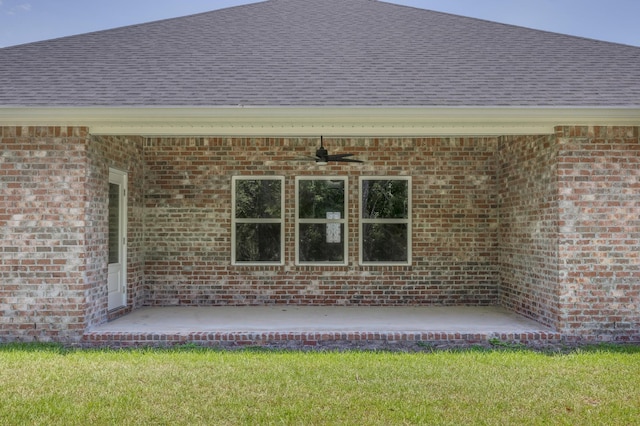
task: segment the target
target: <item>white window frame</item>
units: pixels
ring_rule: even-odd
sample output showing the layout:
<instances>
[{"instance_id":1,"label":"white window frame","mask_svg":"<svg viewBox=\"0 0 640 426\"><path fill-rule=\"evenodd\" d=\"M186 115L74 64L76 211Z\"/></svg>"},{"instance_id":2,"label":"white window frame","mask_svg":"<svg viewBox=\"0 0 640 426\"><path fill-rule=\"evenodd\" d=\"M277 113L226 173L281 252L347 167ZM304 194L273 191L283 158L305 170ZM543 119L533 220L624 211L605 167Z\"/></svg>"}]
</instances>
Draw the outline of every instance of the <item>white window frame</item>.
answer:
<instances>
[{"instance_id":1,"label":"white window frame","mask_svg":"<svg viewBox=\"0 0 640 426\"><path fill-rule=\"evenodd\" d=\"M339 266L346 266L348 263L348 205L349 181L347 176L296 176L295 181L295 264L298 266L306 266L311 265L324 266L328 265ZM299 186L301 181L312 181L311 180L344 181L344 204L340 219L315 218L311 219L306 218L302 219L299 216ZM331 261L317 261L309 262L300 260L299 234L300 229L300 225L306 223L325 224L328 226L332 224L342 224L344 229L343 244L343 261L339 262Z\"/></svg>"},{"instance_id":2,"label":"white window frame","mask_svg":"<svg viewBox=\"0 0 640 426\"><path fill-rule=\"evenodd\" d=\"M359 204L358 208L359 228L359 264L363 266L408 266L412 264L412 176L359 176ZM395 218L381 218L379 219L363 218L363 181L380 180L386 181L391 180L402 180L407 181L408 213L408 217L403 219ZM388 261L375 262L369 261L364 261L363 251L364 247L364 225L370 223L397 224L407 224L407 261L398 262Z\"/></svg>"},{"instance_id":3,"label":"white window frame","mask_svg":"<svg viewBox=\"0 0 640 426\"><path fill-rule=\"evenodd\" d=\"M285 180L284 176L267 175L249 175L245 176L232 176L232 189L231 187L232 197L231 234L231 264L244 266L273 265L284 265L285 261L285 200L284 196L285 186ZM236 256L236 223L276 223L280 224L280 259L278 262L266 261L237 261ZM236 218L236 188L237 182L242 180L273 180L281 182L280 193L280 218Z\"/></svg>"}]
</instances>

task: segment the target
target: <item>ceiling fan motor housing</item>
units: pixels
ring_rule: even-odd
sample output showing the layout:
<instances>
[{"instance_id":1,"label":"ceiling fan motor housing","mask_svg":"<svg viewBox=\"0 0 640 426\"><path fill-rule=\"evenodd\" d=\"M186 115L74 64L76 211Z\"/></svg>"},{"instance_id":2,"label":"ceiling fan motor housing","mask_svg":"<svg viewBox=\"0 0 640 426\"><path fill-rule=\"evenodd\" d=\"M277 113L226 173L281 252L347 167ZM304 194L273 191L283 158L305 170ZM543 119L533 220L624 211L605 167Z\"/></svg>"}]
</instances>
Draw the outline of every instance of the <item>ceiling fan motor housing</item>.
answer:
<instances>
[{"instance_id":1,"label":"ceiling fan motor housing","mask_svg":"<svg viewBox=\"0 0 640 426\"><path fill-rule=\"evenodd\" d=\"M329 155L327 150L321 145L321 147L317 149L316 154L316 162L320 162L324 163L328 162L329 158Z\"/></svg>"}]
</instances>

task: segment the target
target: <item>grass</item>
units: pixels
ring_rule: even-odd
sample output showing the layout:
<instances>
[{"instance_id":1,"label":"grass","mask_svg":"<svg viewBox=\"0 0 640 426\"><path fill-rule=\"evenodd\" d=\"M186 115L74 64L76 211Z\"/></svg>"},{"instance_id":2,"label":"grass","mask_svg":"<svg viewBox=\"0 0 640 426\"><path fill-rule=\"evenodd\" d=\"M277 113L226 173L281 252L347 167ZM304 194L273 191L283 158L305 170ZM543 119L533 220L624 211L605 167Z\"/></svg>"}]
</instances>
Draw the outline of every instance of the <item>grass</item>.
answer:
<instances>
[{"instance_id":1,"label":"grass","mask_svg":"<svg viewBox=\"0 0 640 426\"><path fill-rule=\"evenodd\" d=\"M226 351L195 348L130 350L76 350L44 345L0 345L0 424L94 425L129 424L417 424L484 424L488 425L523 424L638 424L640 417L640 347L605 346L553 354L518 349L441 351L408 353L388 352L310 352L254 350Z\"/></svg>"}]
</instances>

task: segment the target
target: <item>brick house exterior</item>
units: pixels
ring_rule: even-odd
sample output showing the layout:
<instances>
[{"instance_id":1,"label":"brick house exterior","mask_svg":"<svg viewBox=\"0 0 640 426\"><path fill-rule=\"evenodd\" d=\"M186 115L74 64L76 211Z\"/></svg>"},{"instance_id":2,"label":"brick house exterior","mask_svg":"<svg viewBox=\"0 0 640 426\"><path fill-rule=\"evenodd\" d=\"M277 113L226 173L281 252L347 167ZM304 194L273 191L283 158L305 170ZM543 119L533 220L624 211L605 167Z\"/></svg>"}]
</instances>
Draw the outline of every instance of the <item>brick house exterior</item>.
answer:
<instances>
[{"instance_id":1,"label":"brick house exterior","mask_svg":"<svg viewBox=\"0 0 640 426\"><path fill-rule=\"evenodd\" d=\"M315 2L270 0L262 3L177 19L0 50L0 81L7 90L0 97L0 256L0 341L29 340L76 342L92 327L144 306L299 305L500 305L555 329L571 341L640 341L640 84L640 49L529 30L364 0ZM460 23L470 32L443 52L507 33L513 41L500 49L528 50L529 63L516 66L537 76L524 78L508 91L509 75L482 66L496 58L458 58L474 70L465 92L453 79L465 77L435 69L444 57L427 58L414 79L393 85L414 72L390 80L351 63L315 66L312 59L334 40L318 37L317 51L299 57L295 48L310 49L307 38L291 48L312 88L299 84L299 75L283 66L253 80L232 73L243 66L259 72L241 56L229 59L209 78L221 86L209 87L198 72L207 64L180 65L185 87L162 77L177 62L167 61L142 70L143 81L132 71L122 84L113 70L97 71L110 59L118 70L136 68L136 60L154 58L155 37L175 46L203 28L232 32L239 21L257 24L281 15L284 10L298 17L357 13L362 22L310 22L340 33L349 40L388 29L362 27L373 20L402 19L409 34L422 24L443 39ZM236 176L283 176L284 257L281 264L247 265L232 263L232 178ZM372 265L360 263L359 178L372 176L411 177L410 264ZM348 254L344 265L296 264L296 177L346 177ZM109 255L109 169L127 172L126 300L123 306L109 310L107 291ZM315 152L321 134L332 153L351 153L365 163L330 163L325 166L298 159ZM102 50L100 60L91 57L77 74L74 60L56 62L55 57L71 58L80 45ZM565 63L545 64L549 51L539 52L540 41L555 55L573 55L567 63L581 65L564 72ZM403 55L378 44L371 46L381 63L392 64ZM28 58L40 52L51 66L27 70ZM109 48L124 39L136 48L111 58ZM274 47L273 37L287 39L276 27L262 35ZM280 50L263 48L259 61L279 56ZM357 74L353 80L337 78L342 66ZM595 55L619 67L588 64ZM66 79L51 80L50 71L73 74ZM279 72L291 77L286 86L278 87ZM357 82L369 78L374 90ZM436 81L420 80L433 71ZM269 91L260 85L272 78ZM151 47L136 44L145 38Z\"/></svg>"}]
</instances>

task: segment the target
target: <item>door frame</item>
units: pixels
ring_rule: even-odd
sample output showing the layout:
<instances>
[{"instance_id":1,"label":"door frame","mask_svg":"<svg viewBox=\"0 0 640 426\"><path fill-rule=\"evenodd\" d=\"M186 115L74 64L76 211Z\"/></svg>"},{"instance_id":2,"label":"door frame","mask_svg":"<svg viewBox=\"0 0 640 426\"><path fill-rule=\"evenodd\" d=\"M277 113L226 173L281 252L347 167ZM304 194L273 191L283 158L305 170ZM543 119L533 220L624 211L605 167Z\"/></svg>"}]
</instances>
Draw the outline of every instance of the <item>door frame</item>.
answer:
<instances>
[{"instance_id":1,"label":"door frame","mask_svg":"<svg viewBox=\"0 0 640 426\"><path fill-rule=\"evenodd\" d=\"M114 184L120 186L119 197L119 221L118 225L119 231L118 235L119 253L119 263L120 267L119 274L119 281L121 293L117 303L111 301L109 294L109 275L107 278L107 303L109 311L121 308L126 306L127 298L127 238L128 212L127 199L128 177L127 172L109 167L109 184ZM108 274L113 264L109 263L109 256L107 252Z\"/></svg>"}]
</instances>

